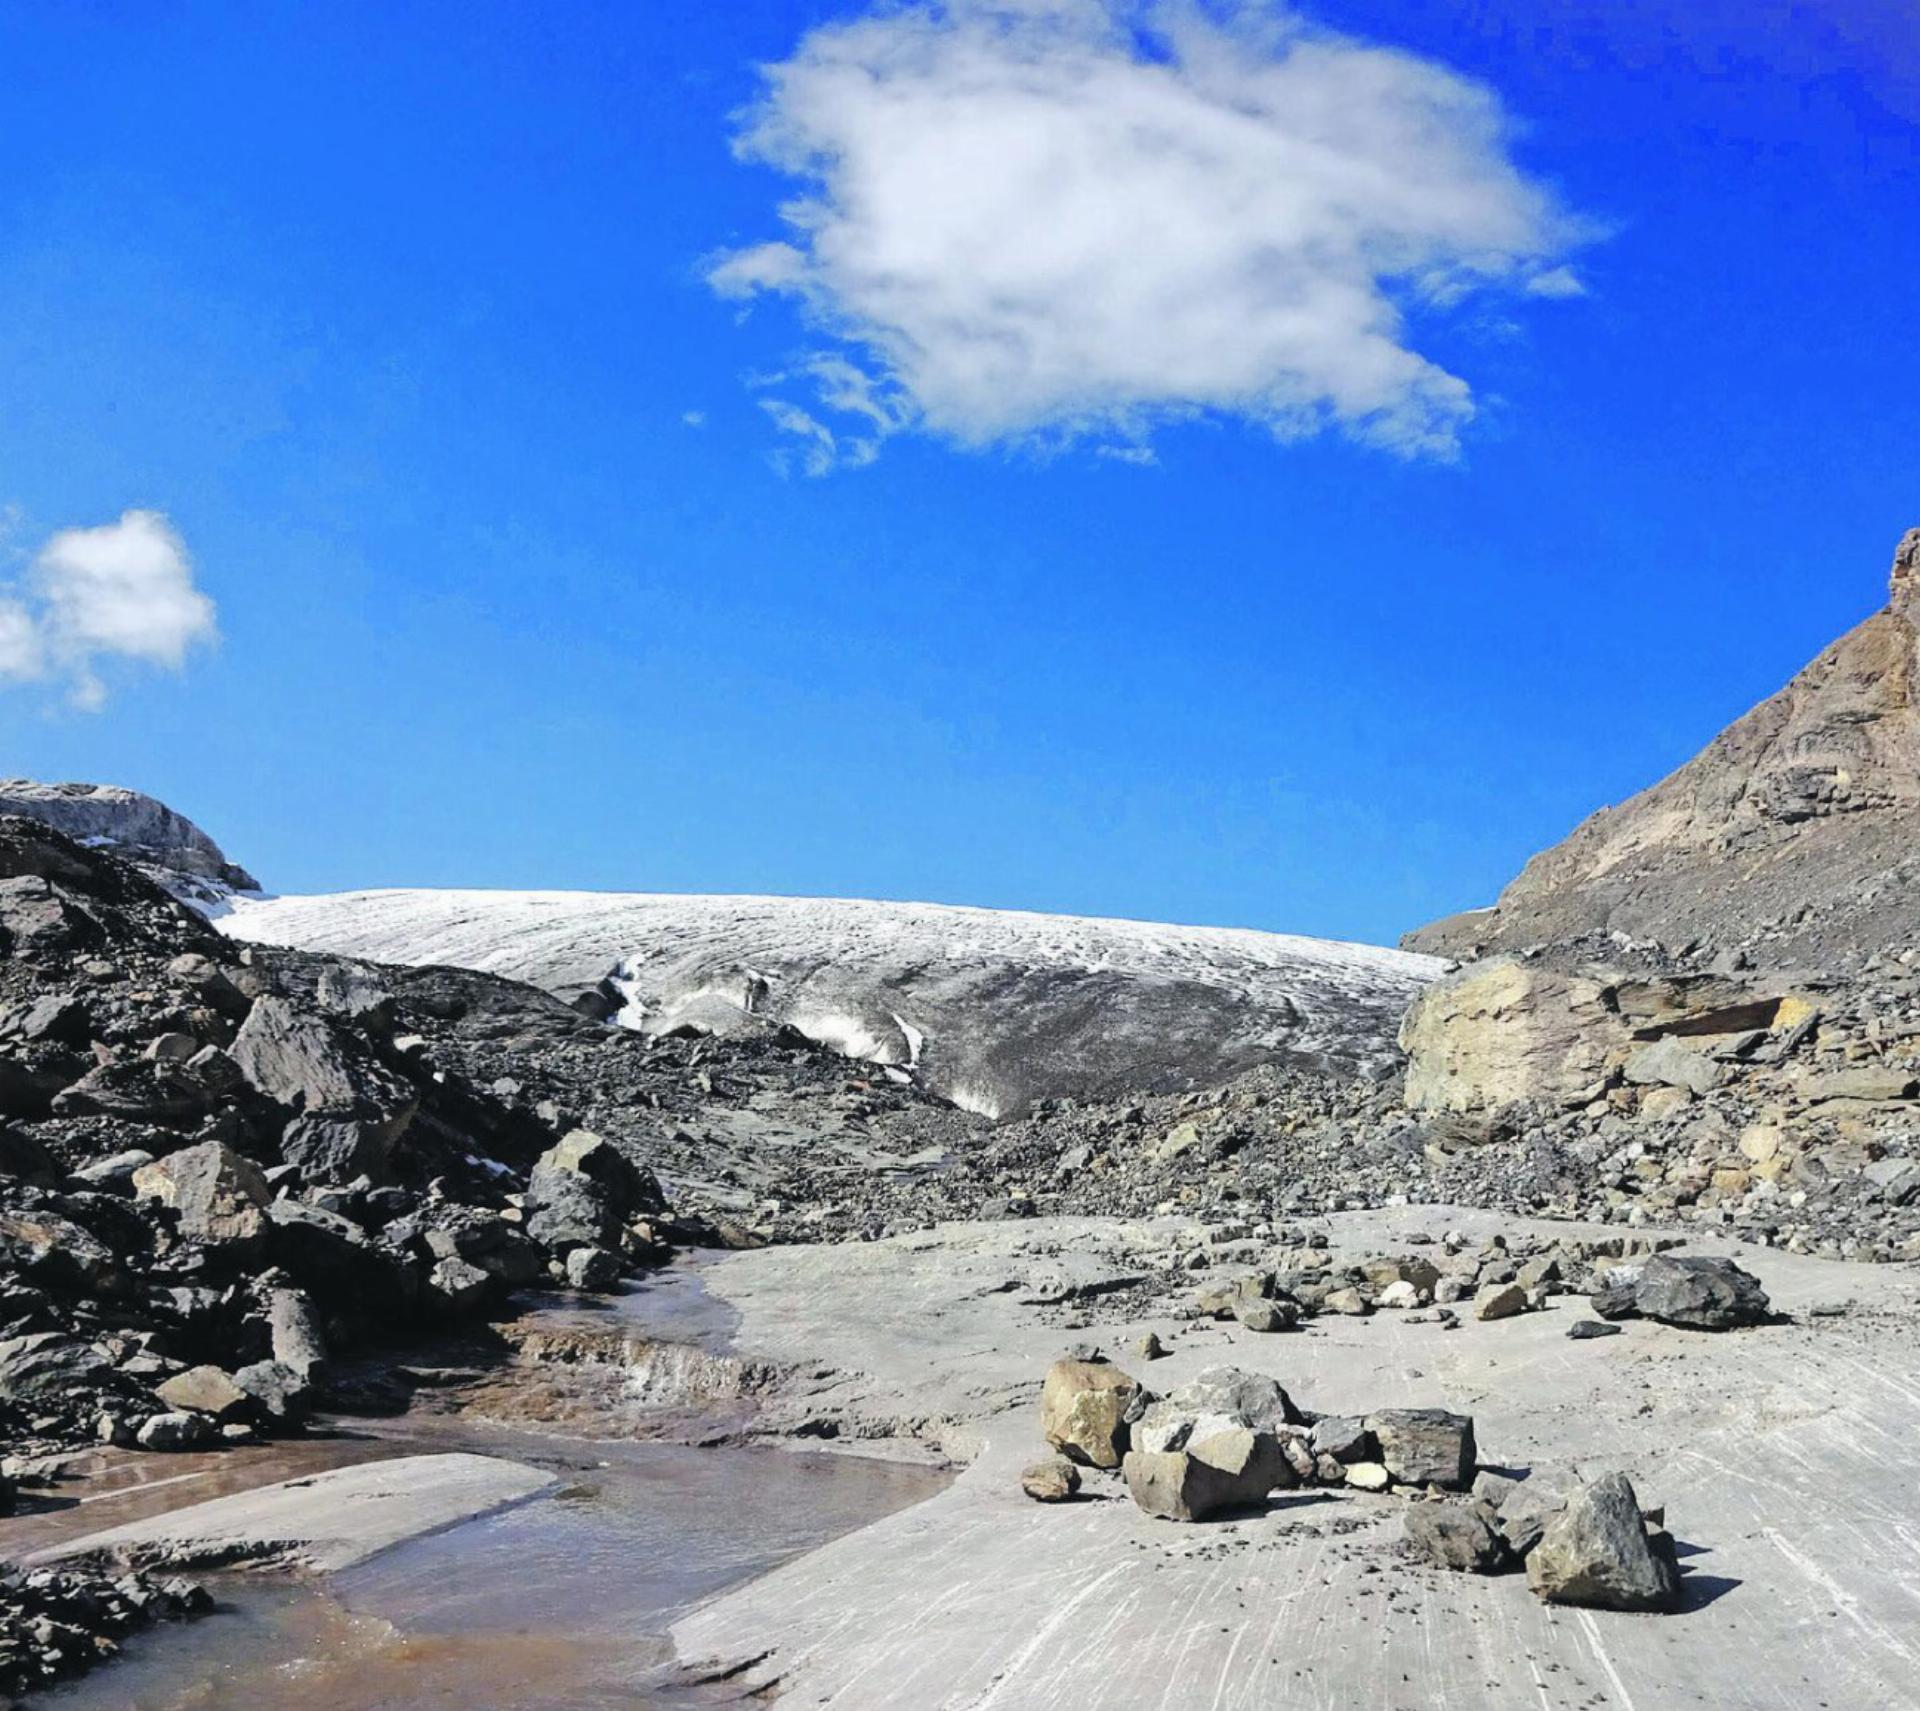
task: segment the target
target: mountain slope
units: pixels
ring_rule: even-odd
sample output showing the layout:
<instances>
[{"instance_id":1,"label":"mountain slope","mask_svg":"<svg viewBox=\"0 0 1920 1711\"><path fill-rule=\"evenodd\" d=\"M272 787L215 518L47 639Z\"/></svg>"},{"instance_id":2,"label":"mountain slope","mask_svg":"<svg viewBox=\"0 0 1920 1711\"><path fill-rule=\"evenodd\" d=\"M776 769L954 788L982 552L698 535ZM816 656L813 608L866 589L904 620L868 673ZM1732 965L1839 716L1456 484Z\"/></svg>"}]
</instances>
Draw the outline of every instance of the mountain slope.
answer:
<instances>
[{"instance_id":1,"label":"mountain slope","mask_svg":"<svg viewBox=\"0 0 1920 1711\"><path fill-rule=\"evenodd\" d=\"M1405 937L1404 947L1461 958L1608 933L1658 942L1672 949L1741 950L1769 963L1846 969L1883 950L1913 947L1920 918L1920 710L1915 709L1916 623L1920 623L1920 530L1913 530L1895 552L1889 605L1831 645L1780 691L1736 722L1676 773L1626 802L1594 814L1563 842L1530 860L1492 909L1437 922Z\"/></svg>"},{"instance_id":2,"label":"mountain slope","mask_svg":"<svg viewBox=\"0 0 1920 1711\"><path fill-rule=\"evenodd\" d=\"M853 1056L895 1066L968 1109L999 1117L1055 1095L1104 1095L1211 1085L1257 1063L1293 1063L1379 1074L1398 1062L1395 1031L1409 1000L1444 969L1435 959L1390 950L1258 932L856 900L474 891L380 891L242 902L221 925L237 937L405 964L448 963L511 976L592 1005L599 994L624 1023L660 1032L687 1024L723 1032L788 1024Z\"/></svg>"},{"instance_id":3,"label":"mountain slope","mask_svg":"<svg viewBox=\"0 0 1920 1711\"><path fill-rule=\"evenodd\" d=\"M257 883L245 870L228 861L218 845L195 824L151 796L117 786L0 779L0 815L19 815L41 822L90 847L106 849L138 866L147 876L180 899L204 907L221 905L233 890L258 890Z\"/></svg>"}]
</instances>

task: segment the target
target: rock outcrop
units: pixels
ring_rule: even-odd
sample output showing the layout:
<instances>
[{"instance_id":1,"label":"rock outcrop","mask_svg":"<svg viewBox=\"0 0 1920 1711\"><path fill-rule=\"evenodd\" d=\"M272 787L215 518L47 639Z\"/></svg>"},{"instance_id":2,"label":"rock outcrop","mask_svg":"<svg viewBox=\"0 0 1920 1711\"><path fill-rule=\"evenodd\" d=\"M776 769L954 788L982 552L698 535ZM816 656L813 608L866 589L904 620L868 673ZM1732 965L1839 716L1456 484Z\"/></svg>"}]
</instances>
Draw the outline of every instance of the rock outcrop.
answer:
<instances>
[{"instance_id":1,"label":"rock outcrop","mask_svg":"<svg viewBox=\"0 0 1920 1711\"><path fill-rule=\"evenodd\" d=\"M1762 966L1855 967L1880 954L1920 949L1920 706L1916 706L1916 628L1920 621L1920 528L1904 536L1895 554L1888 605L1825 650L1783 689L1742 717L1677 772L1632 799L1594 814L1562 843L1533 857L1492 908L1440 921L1406 936L1404 947L1464 959L1609 933L1668 946L1743 953Z\"/></svg>"},{"instance_id":2,"label":"rock outcrop","mask_svg":"<svg viewBox=\"0 0 1920 1711\"><path fill-rule=\"evenodd\" d=\"M218 904L234 891L258 891L259 884L246 870L228 860L215 841L190 820L150 796L123 787L72 782L48 783L24 779L0 780L0 815L18 815L42 821L87 847L104 848L139 867L160 885L189 903Z\"/></svg>"}]
</instances>

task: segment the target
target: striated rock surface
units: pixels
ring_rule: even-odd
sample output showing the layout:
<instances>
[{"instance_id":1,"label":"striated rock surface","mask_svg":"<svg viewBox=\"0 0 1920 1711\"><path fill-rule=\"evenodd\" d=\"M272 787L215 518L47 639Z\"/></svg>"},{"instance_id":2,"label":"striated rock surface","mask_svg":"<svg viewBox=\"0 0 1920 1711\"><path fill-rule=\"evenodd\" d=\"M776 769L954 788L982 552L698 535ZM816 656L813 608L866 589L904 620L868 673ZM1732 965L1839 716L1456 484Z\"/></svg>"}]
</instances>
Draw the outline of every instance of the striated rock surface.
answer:
<instances>
[{"instance_id":1,"label":"striated rock surface","mask_svg":"<svg viewBox=\"0 0 1920 1711\"><path fill-rule=\"evenodd\" d=\"M1888 605L1827 648L1784 688L1741 718L1676 773L1627 801L1594 814L1562 843L1533 857L1492 908L1440 921L1406 936L1405 948L1463 958L1611 932L1676 947L1743 948L1763 963L1839 968L1915 944L1920 924L1920 716L1915 704L1916 624L1920 624L1920 528L1904 536L1895 554Z\"/></svg>"}]
</instances>

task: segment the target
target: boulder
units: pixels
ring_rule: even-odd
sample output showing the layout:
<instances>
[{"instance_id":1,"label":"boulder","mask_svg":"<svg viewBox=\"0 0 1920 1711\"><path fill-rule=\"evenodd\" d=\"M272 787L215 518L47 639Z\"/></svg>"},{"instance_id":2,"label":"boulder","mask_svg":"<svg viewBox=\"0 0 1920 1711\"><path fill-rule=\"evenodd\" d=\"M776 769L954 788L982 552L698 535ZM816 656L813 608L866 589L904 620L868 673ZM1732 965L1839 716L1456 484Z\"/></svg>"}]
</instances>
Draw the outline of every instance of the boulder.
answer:
<instances>
[{"instance_id":1,"label":"boulder","mask_svg":"<svg viewBox=\"0 0 1920 1711\"><path fill-rule=\"evenodd\" d=\"M1526 1560L1529 1587L1545 1601L1622 1611L1670 1611L1679 1602L1679 1576L1673 1542L1665 1532L1649 1533L1630 1482L1623 1473L1613 1473L1574 1492L1562 1510L1549 1521Z\"/></svg>"},{"instance_id":2,"label":"boulder","mask_svg":"<svg viewBox=\"0 0 1920 1711\"><path fill-rule=\"evenodd\" d=\"M571 1250L566 1256L565 1271L568 1285L577 1290L599 1292L613 1289L619 1283L622 1268L618 1256L602 1247L579 1247Z\"/></svg>"},{"instance_id":3,"label":"boulder","mask_svg":"<svg viewBox=\"0 0 1920 1711\"><path fill-rule=\"evenodd\" d=\"M52 1157L36 1138L26 1131L11 1124L0 1122L0 1181L9 1180L35 1187L52 1188L60 1182L62 1173Z\"/></svg>"},{"instance_id":4,"label":"boulder","mask_svg":"<svg viewBox=\"0 0 1920 1711\"><path fill-rule=\"evenodd\" d=\"M1433 1485L1450 1490L1465 1489L1472 1481L1477 1455L1472 1418L1436 1409L1385 1410L1367 1417L1366 1426L1379 1444L1381 1462L1398 1484Z\"/></svg>"},{"instance_id":5,"label":"boulder","mask_svg":"<svg viewBox=\"0 0 1920 1711\"><path fill-rule=\"evenodd\" d=\"M627 1222L636 1216L661 1213L666 1205L656 1178L638 1167L609 1142L588 1130L576 1129L540 1157L530 1176L525 1204L527 1233L532 1239L558 1252L576 1246L618 1247Z\"/></svg>"},{"instance_id":6,"label":"boulder","mask_svg":"<svg viewBox=\"0 0 1920 1711\"><path fill-rule=\"evenodd\" d=\"M312 1129L297 1140L317 1164L347 1169L347 1175L323 1180L346 1180L357 1174L383 1175L391 1146L410 1122L417 1100L412 1088L381 1064L369 1049L323 1015L301 1010L283 999L269 996L255 1000L230 1049L233 1060L250 1086L297 1116L354 1120L354 1129Z\"/></svg>"},{"instance_id":7,"label":"boulder","mask_svg":"<svg viewBox=\"0 0 1920 1711\"><path fill-rule=\"evenodd\" d=\"M156 1201L175 1210L181 1235L238 1258L262 1246L266 1233L269 1190L259 1168L218 1141L208 1141L167 1155L134 1171L132 1182L136 1199Z\"/></svg>"},{"instance_id":8,"label":"boulder","mask_svg":"<svg viewBox=\"0 0 1920 1711\"><path fill-rule=\"evenodd\" d=\"M1527 1290L1520 1282L1487 1284L1477 1292L1474 1299L1474 1313L1476 1318L1483 1321L1499 1320L1517 1315L1525 1311L1527 1304Z\"/></svg>"},{"instance_id":9,"label":"boulder","mask_svg":"<svg viewBox=\"0 0 1920 1711\"><path fill-rule=\"evenodd\" d=\"M324 1374L327 1352L320 1317L308 1295L300 1289L278 1288L267 1293L266 1317L273 1362L289 1369L300 1379L317 1383Z\"/></svg>"},{"instance_id":10,"label":"boulder","mask_svg":"<svg viewBox=\"0 0 1920 1711\"><path fill-rule=\"evenodd\" d=\"M1080 1476L1073 1463L1062 1456L1052 1456L1030 1464L1021 1474L1021 1487L1028 1497L1039 1502L1051 1503L1069 1501L1080 1489Z\"/></svg>"},{"instance_id":11,"label":"boulder","mask_svg":"<svg viewBox=\"0 0 1920 1711\"><path fill-rule=\"evenodd\" d=\"M439 1260L433 1267L426 1283L431 1304L442 1312L456 1316L466 1316L481 1309L493 1294L494 1280L491 1274L461 1258L451 1257Z\"/></svg>"},{"instance_id":12,"label":"boulder","mask_svg":"<svg viewBox=\"0 0 1920 1711\"><path fill-rule=\"evenodd\" d=\"M1178 1521L1199 1521L1225 1511L1263 1504L1275 1486L1294 1483L1295 1477L1273 1434L1231 1425L1190 1441L1183 1450L1129 1451L1123 1461L1123 1473L1135 1505L1152 1516Z\"/></svg>"},{"instance_id":13,"label":"boulder","mask_svg":"<svg viewBox=\"0 0 1920 1711\"><path fill-rule=\"evenodd\" d=\"M1592 1298L1593 1310L1606 1320L1637 1316L1692 1329L1722 1330L1765 1322L1771 1314L1770 1300L1756 1278L1728 1257L1657 1254L1635 1268L1619 1268Z\"/></svg>"},{"instance_id":14,"label":"boulder","mask_svg":"<svg viewBox=\"0 0 1920 1711\"><path fill-rule=\"evenodd\" d=\"M1310 1443L1316 1454L1329 1456L1343 1464L1375 1459L1378 1447L1364 1420L1357 1417L1324 1416L1313 1424Z\"/></svg>"},{"instance_id":15,"label":"boulder","mask_svg":"<svg viewBox=\"0 0 1920 1711\"><path fill-rule=\"evenodd\" d=\"M248 1418L254 1412L251 1398L233 1376L217 1366L201 1365L186 1369L156 1386L156 1394L170 1409L205 1414L220 1422Z\"/></svg>"},{"instance_id":16,"label":"boulder","mask_svg":"<svg viewBox=\"0 0 1920 1711\"><path fill-rule=\"evenodd\" d=\"M1483 1574L1496 1573L1508 1566L1511 1560L1507 1546L1493 1525L1488 1512L1482 1505L1447 1502L1415 1503L1408 1508L1403 1525L1403 1537L1415 1554L1445 1569Z\"/></svg>"},{"instance_id":17,"label":"boulder","mask_svg":"<svg viewBox=\"0 0 1920 1711\"><path fill-rule=\"evenodd\" d=\"M181 1411L173 1411L153 1415L146 1419L135 1434L135 1442L143 1449L164 1452L187 1451L207 1447L216 1437L217 1429L212 1422L200 1414Z\"/></svg>"},{"instance_id":18,"label":"boulder","mask_svg":"<svg viewBox=\"0 0 1920 1711\"><path fill-rule=\"evenodd\" d=\"M112 1381L112 1365L97 1346L59 1332L46 1330L0 1339L0 1403L9 1403L25 1411L37 1410L67 1401Z\"/></svg>"},{"instance_id":19,"label":"boulder","mask_svg":"<svg viewBox=\"0 0 1920 1711\"><path fill-rule=\"evenodd\" d=\"M233 1381L263 1416L281 1426L294 1424L306 1414L313 1400L311 1384L291 1367L276 1360L267 1360L244 1365L233 1374Z\"/></svg>"},{"instance_id":20,"label":"boulder","mask_svg":"<svg viewBox=\"0 0 1920 1711\"><path fill-rule=\"evenodd\" d=\"M1724 1083L1728 1073L1724 1066L1691 1049L1675 1038L1667 1037L1641 1047L1629 1053L1623 1067L1624 1078L1633 1085L1680 1088L1696 1096L1707 1094Z\"/></svg>"},{"instance_id":21,"label":"boulder","mask_svg":"<svg viewBox=\"0 0 1920 1711\"><path fill-rule=\"evenodd\" d=\"M0 1275L11 1269L51 1288L89 1294L116 1293L124 1287L125 1279L120 1262L105 1243L70 1220L47 1211L0 1212Z\"/></svg>"},{"instance_id":22,"label":"boulder","mask_svg":"<svg viewBox=\"0 0 1920 1711\"><path fill-rule=\"evenodd\" d=\"M1608 1054L1628 1046L1628 1026L1608 1002L1608 983L1602 976L1561 971L1511 955L1471 964L1422 992L1406 1013L1399 1040L1408 1057L1404 1097L1409 1109L1432 1112L1484 1112L1523 1099L1563 1100L1595 1085L1605 1076Z\"/></svg>"},{"instance_id":23,"label":"boulder","mask_svg":"<svg viewBox=\"0 0 1920 1711\"><path fill-rule=\"evenodd\" d=\"M1138 1383L1118 1368L1104 1362L1063 1359L1055 1362L1046 1375L1041 1397L1042 1429L1048 1444L1078 1463L1109 1469L1119 1466L1128 1446L1129 1418L1142 1394Z\"/></svg>"}]
</instances>

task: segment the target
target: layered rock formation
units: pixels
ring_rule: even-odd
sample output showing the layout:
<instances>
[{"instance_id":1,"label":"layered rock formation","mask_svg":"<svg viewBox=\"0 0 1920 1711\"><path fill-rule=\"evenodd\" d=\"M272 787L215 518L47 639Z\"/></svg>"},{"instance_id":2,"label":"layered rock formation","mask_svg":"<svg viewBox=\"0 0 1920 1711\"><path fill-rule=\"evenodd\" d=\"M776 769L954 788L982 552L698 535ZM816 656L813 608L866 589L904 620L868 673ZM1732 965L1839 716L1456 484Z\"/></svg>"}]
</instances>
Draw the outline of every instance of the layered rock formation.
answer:
<instances>
[{"instance_id":1,"label":"layered rock formation","mask_svg":"<svg viewBox=\"0 0 1920 1711\"><path fill-rule=\"evenodd\" d=\"M1920 943L1920 714L1915 706L1916 625L1920 625L1920 528L1905 535L1894 556L1889 605L1830 646L1780 691L1736 722L1676 773L1626 802L1595 813L1562 843L1532 858L1492 909L1445 919L1406 936L1404 947L1463 959L1610 933L1671 948L1742 955L1758 963L1847 970L1885 952L1913 952Z\"/></svg>"}]
</instances>

